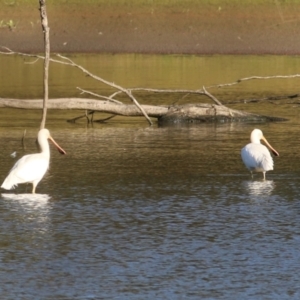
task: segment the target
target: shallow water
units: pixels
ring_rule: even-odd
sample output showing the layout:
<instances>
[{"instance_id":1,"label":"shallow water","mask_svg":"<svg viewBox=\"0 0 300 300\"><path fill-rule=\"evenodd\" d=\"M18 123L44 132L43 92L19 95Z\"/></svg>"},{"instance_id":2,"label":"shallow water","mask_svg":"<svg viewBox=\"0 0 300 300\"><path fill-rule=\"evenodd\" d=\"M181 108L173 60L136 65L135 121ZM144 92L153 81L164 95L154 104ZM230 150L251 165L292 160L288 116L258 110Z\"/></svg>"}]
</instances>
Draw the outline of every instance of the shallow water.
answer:
<instances>
[{"instance_id":1,"label":"shallow water","mask_svg":"<svg viewBox=\"0 0 300 300\"><path fill-rule=\"evenodd\" d=\"M127 121L121 118L108 123L88 126L82 121L74 125L65 122L63 114L50 113L48 126L54 138L68 153L63 157L52 147L51 168L37 188L38 195L30 195L31 186L21 185L14 191L3 191L0 203L0 219L1 237L0 242L1 280L0 293L4 299L300 299L298 268L300 240L299 216L300 212L299 185L300 174L298 144L299 126L297 106L258 104L249 107L290 117L288 122L264 124L205 124L177 127L149 127L143 119ZM35 139L39 121L36 113L7 110L12 121L2 121L0 131L1 148L0 159L0 176L2 181L14 162L24 154L36 152ZM250 131L255 127L262 129L267 139L280 154L275 160L275 170L267 173L267 180L263 181L260 173L252 179L240 160L240 150L249 140ZM27 131L24 150L21 143L24 127ZM14 151L18 152L16 159L10 156ZM76 113L68 112L67 117Z\"/></svg>"}]
</instances>

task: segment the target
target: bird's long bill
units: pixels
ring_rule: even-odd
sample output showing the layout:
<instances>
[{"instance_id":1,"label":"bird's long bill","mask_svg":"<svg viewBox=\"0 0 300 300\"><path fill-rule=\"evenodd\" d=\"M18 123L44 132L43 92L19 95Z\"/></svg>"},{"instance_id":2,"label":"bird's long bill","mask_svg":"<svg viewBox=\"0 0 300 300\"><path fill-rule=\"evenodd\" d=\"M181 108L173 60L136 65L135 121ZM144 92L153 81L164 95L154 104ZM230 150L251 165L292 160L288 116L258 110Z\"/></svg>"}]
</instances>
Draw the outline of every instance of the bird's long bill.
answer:
<instances>
[{"instance_id":1,"label":"bird's long bill","mask_svg":"<svg viewBox=\"0 0 300 300\"><path fill-rule=\"evenodd\" d=\"M264 136L263 138L262 136L262 139L264 142L269 148L275 156L279 156L279 154L269 143Z\"/></svg>"},{"instance_id":2,"label":"bird's long bill","mask_svg":"<svg viewBox=\"0 0 300 300\"><path fill-rule=\"evenodd\" d=\"M58 149L59 153L64 154L66 154L66 151L59 146L51 136L49 138L56 147Z\"/></svg>"}]
</instances>

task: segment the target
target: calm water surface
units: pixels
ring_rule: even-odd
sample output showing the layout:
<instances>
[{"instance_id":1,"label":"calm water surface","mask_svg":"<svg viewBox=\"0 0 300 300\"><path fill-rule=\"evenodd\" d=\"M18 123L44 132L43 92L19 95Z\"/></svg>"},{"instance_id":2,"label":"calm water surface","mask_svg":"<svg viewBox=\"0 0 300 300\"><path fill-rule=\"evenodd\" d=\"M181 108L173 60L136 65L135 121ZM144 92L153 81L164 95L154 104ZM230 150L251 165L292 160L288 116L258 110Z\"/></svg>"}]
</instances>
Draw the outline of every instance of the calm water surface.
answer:
<instances>
[{"instance_id":1,"label":"calm water surface","mask_svg":"<svg viewBox=\"0 0 300 300\"><path fill-rule=\"evenodd\" d=\"M49 114L48 127L56 140L68 153L63 157L52 147L51 169L37 187L38 195L30 196L31 186L21 185L14 191L3 191L0 203L0 281L0 291L2 299L195 299L300 299L299 261L300 257L300 203L299 135L298 106L288 105L260 104L246 107L249 111L258 110L291 118L289 122L266 124L246 124L204 125L160 128L156 126L148 127L144 120L128 121L121 118L108 123L88 126L82 121L74 125L65 122L66 116L76 115L75 112ZM36 151L35 138L40 119L36 113L1 109L2 118L0 130L0 175L2 181L17 158ZM280 154L275 160L275 171L267 173L267 181L262 181L262 175L258 174L251 178L240 159L240 150L249 140L250 131L255 127L261 128L269 141ZM25 149L20 145L24 128L27 129ZM18 152L16 158L9 156L14 151Z\"/></svg>"}]
</instances>

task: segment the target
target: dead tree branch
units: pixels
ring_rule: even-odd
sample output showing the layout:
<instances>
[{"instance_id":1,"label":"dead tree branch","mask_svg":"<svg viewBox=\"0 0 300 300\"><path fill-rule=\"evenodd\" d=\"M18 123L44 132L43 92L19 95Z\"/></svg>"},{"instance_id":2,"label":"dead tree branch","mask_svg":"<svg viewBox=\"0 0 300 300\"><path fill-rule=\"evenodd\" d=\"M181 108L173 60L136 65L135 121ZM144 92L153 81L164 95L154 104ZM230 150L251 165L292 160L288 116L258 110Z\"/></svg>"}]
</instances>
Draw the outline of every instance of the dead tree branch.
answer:
<instances>
[{"instance_id":1,"label":"dead tree branch","mask_svg":"<svg viewBox=\"0 0 300 300\"><path fill-rule=\"evenodd\" d=\"M122 93L119 91L114 93L110 96L108 97L101 95L99 95L95 93L85 90L79 87L76 88L81 91L83 95L85 93L99 98L113 102L117 104L123 104L123 103L117 100L113 99L117 94Z\"/></svg>"},{"instance_id":2,"label":"dead tree branch","mask_svg":"<svg viewBox=\"0 0 300 300\"><path fill-rule=\"evenodd\" d=\"M226 102L226 104L246 103L256 103L266 101L276 101L288 99L292 99L299 98L300 96L300 94L294 94L290 95L286 95L272 96L260 98L244 99L237 100L233 101ZM285 103L286 105L286 102Z\"/></svg>"},{"instance_id":3,"label":"dead tree branch","mask_svg":"<svg viewBox=\"0 0 300 300\"><path fill-rule=\"evenodd\" d=\"M47 14L46 9L46 0L40 0L40 11L42 27L44 34L45 53L44 66L44 81L43 85L44 89L44 95L42 115L42 119L40 127L40 129L45 128L46 119L47 113L47 106L49 91L48 85L49 69L50 49L50 45L49 30Z\"/></svg>"},{"instance_id":4,"label":"dead tree branch","mask_svg":"<svg viewBox=\"0 0 300 300\"><path fill-rule=\"evenodd\" d=\"M217 98L212 95L206 90L204 86L203 85L203 90L205 95L206 95L214 101L217 105L221 105L222 107L222 104Z\"/></svg>"},{"instance_id":5,"label":"dead tree branch","mask_svg":"<svg viewBox=\"0 0 300 300\"><path fill-rule=\"evenodd\" d=\"M225 106L206 89L215 88L220 88L235 85L245 81L256 80L279 79L299 78L300 74L288 75L266 76L252 76L239 79L235 82L210 86L205 88L194 90L178 89L180 90L144 88L124 88L116 84L103 79L93 74L67 57L57 54L58 59L49 58L49 61L78 68L87 75L117 90L118 91L107 97L100 95L78 88L82 93L86 93L101 99L101 100L78 98L73 98L53 99L48 102L48 108L57 109L80 109L85 110L84 116L80 116L71 120L72 122L85 116L90 123L89 115L93 115L97 111L114 115L104 120L104 121L116 115L131 116L144 116L152 124L150 117L158 118L160 121L165 117L173 120L181 118L188 121L195 120L201 121L222 119L223 120L260 120L262 119L282 121L281 118L262 116L255 115L230 109ZM132 94L139 91L157 93L185 93L184 97L189 94L199 95L203 95L210 98L216 105L207 104L203 105L195 105L169 106L171 107L162 106L140 105ZM40 100L0 99L0 107L10 107L30 109L40 109L42 106ZM32 58L45 59L43 56L14 52L6 47L1 47L6 51L0 51L0 54L11 55L18 55ZM115 99L116 96L123 93L128 96L135 105L126 105Z\"/></svg>"},{"instance_id":6,"label":"dead tree branch","mask_svg":"<svg viewBox=\"0 0 300 300\"><path fill-rule=\"evenodd\" d=\"M130 90L124 88L114 83L112 83L100 77L93 74L87 70L83 67L77 64L70 59L66 57L59 54L56 55L64 61L51 58L49 60L52 62L58 63L75 67L79 69L84 73L93 78L107 85L119 90L120 91L126 94L141 111L144 116L148 121L150 125L153 125L152 121L146 113L143 108L138 102L132 94ZM0 51L0 54L12 55L15 54L28 57L33 57L43 59L45 59L45 57L38 55L27 54L20 52L15 52L10 49L6 47L1 47L7 51L7 52Z\"/></svg>"},{"instance_id":7,"label":"dead tree branch","mask_svg":"<svg viewBox=\"0 0 300 300\"><path fill-rule=\"evenodd\" d=\"M138 102L132 94L131 91L120 86L103 79L104 78L102 78L91 73L87 70L81 66L77 64L70 59L66 57L59 54L57 54L57 56L67 61L69 66L70 65L73 66L81 70L82 72L87 74L93 78L107 85L119 90L126 94L141 111L142 113L148 121L150 125L154 125L153 124L151 120L143 108Z\"/></svg>"},{"instance_id":8,"label":"dead tree branch","mask_svg":"<svg viewBox=\"0 0 300 300\"><path fill-rule=\"evenodd\" d=\"M112 98L121 93L121 91L118 91L114 93L108 97L101 95L85 90L81 89L82 88L77 87L82 93L82 94L86 93L100 98L103 99L110 101L117 104L123 105L123 103ZM74 123L76 122L76 120L86 117L88 121L88 123L91 122L104 122L110 119L114 116L103 119L97 120L93 120L94 114L97 111L90 111L87 113L92 115L91 119L90 121L86 115L86 114L82 116L77 117L66 121Z\"/></svg>"},{"instance_id":9,"label":"dead tree branch","mask_svg":"<svg viewBox=\"0 0 300 300\"><path fill-rule=\"evenodd\" d=\"M102 119L94 120L94 122L104 123L109 120L117 116L113 115L111 116L110 116L106 118Z\"/></svg>"},{"instance_id":10,"label":"dead tree branch","mask_svg":"<svg viewBox=\"0 0 300 300\"><path fill-rule=\"evenodd\" d=\"M278 79L286 79L299 78L300 76L300 74L293 74L291 75L283 75L265 76L254 76L242 78L230 83L229 83L214 85L207 87L208 88L220 88L227 87L239 84L246 81L255 80L259 80Z\"/></svg>"},{"instance_id":11,"label":"dead tree branch","mask_svg":"<svg viewBox=\"0 0 300 300\"><path fill-rule=\"evenodd\" d=\"M100 77L93 74L80 65L78 65L70 59L59 54L56 55L64 60L59 60L51 58L50 59L51 62L58 63L75 67L80 69L84 73L93 78L101 82L118 90L118 91L109 97L110 101L114 101L113 97L123 92L141 109L137 101L131 93L141 91L145 92L162 93L179 93L192 94L203 95L207 96L212 99L208 94L201 89L195 90L177 89L179 90L167 89L139 88L124 88L116 84L103 79ZM41 59L45 59L43 56L30 54L19 52L15 52L8 48L9 47L0 47L7 51L0 51L0 54L9 55L17 55ZM218 100L214 97L213 101L220 105ZM105 96L100 96L103 98ZM211 86L214 87L216 86Z\"/></svg>"}]
</instances>

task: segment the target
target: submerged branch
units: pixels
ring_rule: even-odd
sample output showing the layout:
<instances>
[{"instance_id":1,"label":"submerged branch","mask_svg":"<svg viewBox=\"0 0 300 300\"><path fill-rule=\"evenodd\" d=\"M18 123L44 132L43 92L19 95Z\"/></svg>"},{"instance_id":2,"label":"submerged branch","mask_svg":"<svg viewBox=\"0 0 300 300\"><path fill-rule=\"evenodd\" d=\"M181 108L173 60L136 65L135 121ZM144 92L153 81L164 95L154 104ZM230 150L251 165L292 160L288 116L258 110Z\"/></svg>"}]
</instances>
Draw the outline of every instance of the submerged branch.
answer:
<instances>
[{"instance_id":1,"label":"submerged branch","mask_svg":"<svg viewBox=\"0 0 300 300\"><path fill-rule=\"evenodd\" d=\"M94 117L95 110L87 112L85 114L71 119L69 119L66 121L70 123L74 123L78 120L83 118L87 118L89 124L90 123L96 122L103 123L104 123L109 120L115 117L116 117L116 115L112 115L106 118L102 119L93 120L93 115ZM92 115L91 120L89 118L88 120L88 115Z\"/></svg>"},{"instance_id":2,"label":"submerged branch","mask_svg":"<svg viewBox=\"0 0 300 300\"><path fill-rule=\"evenodd\" d=\"M112 115L108 117L107 118L94 120L93 122L96 122L103 123L117 116L114 115Z\"/></svg>"},{"instance_id":3,"label":"submerged branch","mask_svg":"<svg viewBox=\"0 0 300 300\"><path fill-rule=\"evenodd\" d=\"M87 118L87 113L84 113L86 114L70 119L68 119L67 122L74 123L78 120L83 118ZM88 112L88 114L93 114L94 112L95 111L92 111Z\"/></svg>"}]
</instances>

